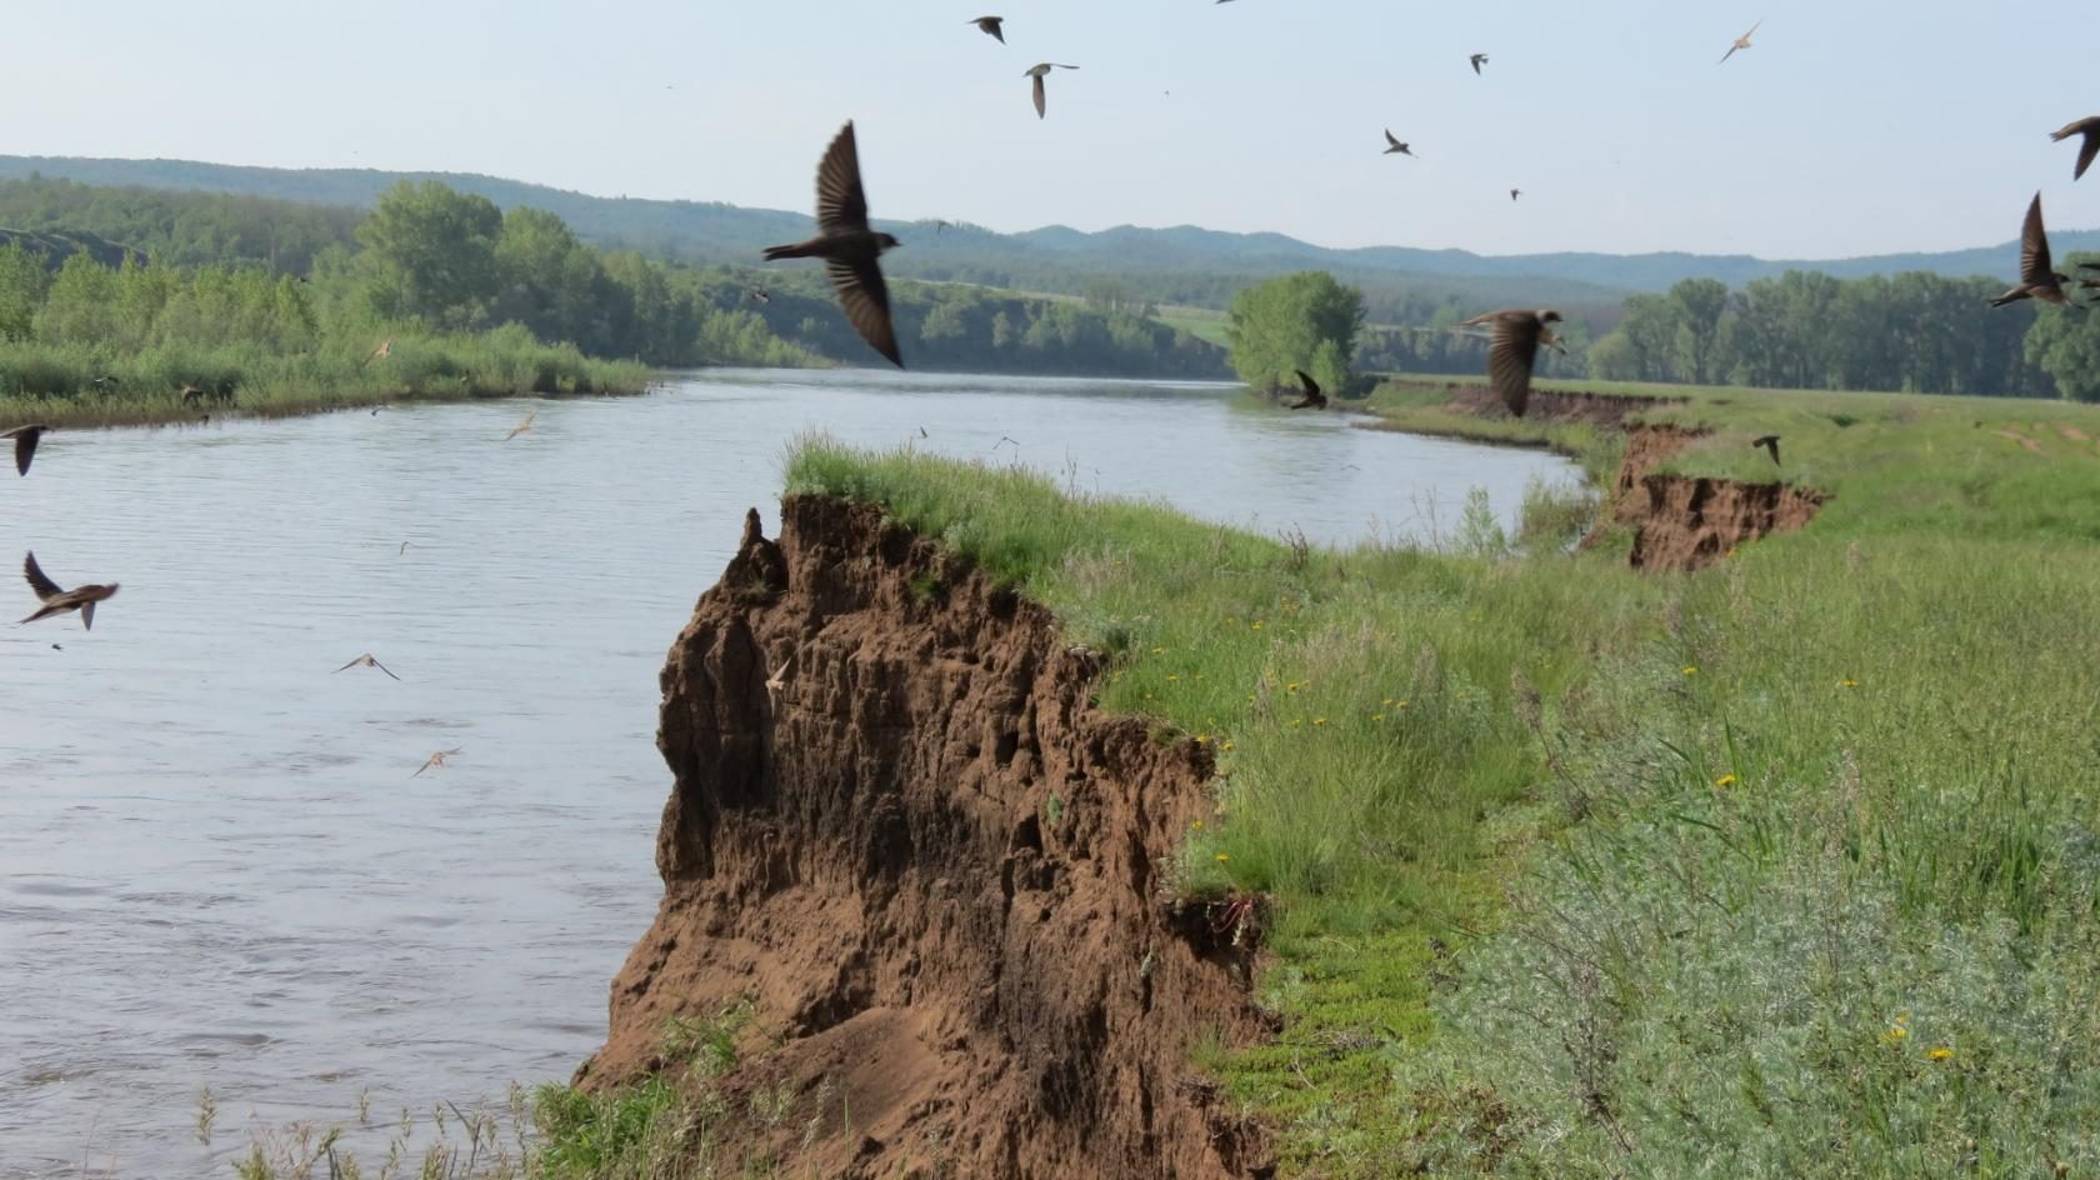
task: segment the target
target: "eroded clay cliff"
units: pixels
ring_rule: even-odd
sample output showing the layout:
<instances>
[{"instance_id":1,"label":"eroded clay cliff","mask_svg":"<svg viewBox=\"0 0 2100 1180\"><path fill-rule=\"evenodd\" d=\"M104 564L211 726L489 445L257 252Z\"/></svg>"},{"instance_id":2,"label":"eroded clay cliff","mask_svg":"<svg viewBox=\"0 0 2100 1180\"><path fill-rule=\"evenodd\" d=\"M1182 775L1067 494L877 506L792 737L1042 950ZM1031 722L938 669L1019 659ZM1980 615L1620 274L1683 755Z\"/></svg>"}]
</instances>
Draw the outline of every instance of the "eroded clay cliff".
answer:
<instances>
[{"instance_id":1,"label":"eroded clay cliff","mask_svg":"<svg viewBox=\"0 0 2100 1180\"><path fill-rule=\"evenodd\" d=\"M586 1088L614 1085L654 1072L695 1085L664 1052L666 1021L748 1003L754 1015L734 1071L708 1082L734 1116L743 1094L787 1095L795 1109L772 1126L748 1117L724 1137L723 1164L765 1157L785 1174L836 1177L1217 1177L1265 1174L1259 1132L1234 1120L1188 1062L1197 1041L1244 1042L1263 1034L1247 991L1249 949L1208 921L1173 916L1171 861L1189 824L1210 812L1212 765L1202 746L1150 734L1142 721L1106 716L1089 701L1098 661L1066 643L1050 615L867 506L797 496L785 502L779 542L763 539L753 513L740 551L677 639L662 673L661 749L676 779L656 845L665 892L657 918L614 983L609 1042L579 1075Z\"/></svg>"}]
</instances>

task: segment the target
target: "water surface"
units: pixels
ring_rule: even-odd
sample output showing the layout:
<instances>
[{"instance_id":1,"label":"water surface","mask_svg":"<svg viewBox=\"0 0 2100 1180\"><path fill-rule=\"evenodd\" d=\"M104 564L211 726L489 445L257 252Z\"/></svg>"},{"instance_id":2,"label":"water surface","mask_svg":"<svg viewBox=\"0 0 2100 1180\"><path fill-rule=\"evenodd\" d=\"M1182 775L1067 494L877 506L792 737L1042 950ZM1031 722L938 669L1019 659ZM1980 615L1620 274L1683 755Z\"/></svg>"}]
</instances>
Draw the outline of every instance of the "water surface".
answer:
<instances>
[{"instance_id":1,"label":"water surface","mask_svg":"<svg viewBox=\"0 0 2100 1180\"><path fill-rule=\"evenodd\" d=\"M1455 526L1466 489L1482 486L1507 520L1531 478L1576 478L1553 456L1349 428L1344 416L1256 408L1219 386L886 374L712 371L639 399L437 405L187 428L51 434L29 478L0 480L0 566L31 547L58 582L120 581L89 634L73 618L0 632L0 1176L227 1176L252 1127L351 1120L361 1091L379 1119L567 1075L602 1037L608 982L654 912L653 835L669 778L653 746L658 668L669 643L732 552L746 506L759 505L772 532L784 446L799 431L820 427L845 441L1023 463L1089 492L1160 497L1198 516L1337 543ZM208 1085L220 1108L211 1146L194 1138L197 1093ZM0 597L10 620L32 609L30 592L6 572ZM368 650L400 676L333 669ZM449 765L414 776L431 752L456 748ZM534 407L532 431L499 441Z\"/></svg>"}]
</instances>

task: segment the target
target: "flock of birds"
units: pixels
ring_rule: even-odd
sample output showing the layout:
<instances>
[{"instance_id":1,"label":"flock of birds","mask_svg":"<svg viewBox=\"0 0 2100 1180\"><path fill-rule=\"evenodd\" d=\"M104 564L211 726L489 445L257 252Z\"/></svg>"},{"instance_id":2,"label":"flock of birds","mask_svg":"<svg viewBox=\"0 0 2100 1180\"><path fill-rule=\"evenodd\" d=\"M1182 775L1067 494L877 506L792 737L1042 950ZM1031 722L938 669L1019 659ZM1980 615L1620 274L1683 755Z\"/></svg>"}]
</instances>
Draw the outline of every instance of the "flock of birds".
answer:
<instances>
[{"instance_id":1,"label":"flock of birds","mask_svg":"<svg viewBox=\"0 0 2100 1180\"><path fill-rule=\"evenodd\" d=\"M901 244L895 236L872 228L860 172L854 124L849 120L828 146L817 168L816 234L802 242L765 248L765 261L801 258L823 259L846 316L859 335L882 356L902 368L880 256ZM1487 377L1512 417L1524 416L1539 348L1551 347L1565 351L1552 327L1564 318L1554 309L1504 309L1465 320L1458 329L1483 330L1488 342ZM2022 226L2020 282L1991 303L1994 307L2029 298L2084 309L2065 293L2073 278L2054 270L2043 224L2040 195L2037 191ZM2073 179L2081 179L2100 150L2100 115L2075 121L2052 133L2052 140L2082 139ZM1078 69L1072 65L1043 61L1023 72L1032 80L1032 100L1040 119L1046 111L1044 80L1053 69ZM1325 408L1328 400L1314 378L1297 369L1302 395L1289 409ZM965 22L1005 44L1003 16L980 16ZM1754 46L1752 39L1763 23L1761 19L1734 40L1717 65ZM1410 145L1386 129L1384 154L1414 155ZM1766 435L1753 441L1779 463L1778 435ZM1486 53L1472 53L1466 60L1477 76L1490 59ZM2080 278L2078 288L2100 292L2100 279ZM2079 267L2100 272L2100 263L2080 263ZM1510 189L1511 200L1519 199L1521 189Z\"/></svg>"},{"instance_id":2,"label":"flock of birds","mask_svg":"<svg viewBox=\"0 0 2100 1180\"><path fill-rule=\"evenodd\" d=\"M117 595L119 583L83 584L67 590L44 572L32 550L26 553L23 568L24 577L39 603L37 608L16 625L23 625L70 613L78 613L84 629L91 630L98 605ZM0 433L0 439L11 439L18 476L27 477L42 438L53 428L42 424L31 424ZM338 673L359 667L375 669L399 682L402 678L367 651L334 671ZM458 748L434 752L410 777L447 765L447 759L463 752ZM529 410L524 419L502 436L505 443L533 430L537 410ZM393 344L390 338L375 351L375 356L385 356ZM403 541L396 556L404 554L411 543ZM63 650L61 645L54 643L53 648Z\"/></svg>"}]
</instances>

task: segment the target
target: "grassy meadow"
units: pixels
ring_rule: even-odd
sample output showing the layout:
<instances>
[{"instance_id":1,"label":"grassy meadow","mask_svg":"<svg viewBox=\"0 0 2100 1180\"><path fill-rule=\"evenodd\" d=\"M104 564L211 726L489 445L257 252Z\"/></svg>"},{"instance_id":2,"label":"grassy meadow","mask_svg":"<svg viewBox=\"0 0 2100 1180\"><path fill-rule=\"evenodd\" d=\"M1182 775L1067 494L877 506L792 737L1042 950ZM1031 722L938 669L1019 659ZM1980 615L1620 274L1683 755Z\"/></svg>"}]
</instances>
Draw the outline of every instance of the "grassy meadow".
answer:
<instances>
[{"instance_id":1,"label":"grassy meadow","mask_svg":"<svg viewBox=\"0 0 2100 1180\"><path fill-rule=\"evenodd\" d=\"M1670 464L1699 474L1773 478L1750 436L1781 433L1788 477L1834 493L1817 522L1694 576L1641 576L1603 554L1566 551L1592 509L1535 495L1515 539L1475 511L1442 549L1307 550L1193 522L1158 507L1088 501L1027 475L808 442L789 459L789 488L865 498L967 552L1058 610L1077 638L1118 654L1102 703L1158 718L1220 753L1217 814L1188 837L1185 888L1267 892L1278 902L1261 996L1288 1018L1278 1042L1243 1054L1195 1047L1239 1104L1281 1126L1287 1171L1303 1175L1887 1176L2084 1174L2100 1168L2100 571L2100 412L2044 402L1705 390L1648 416L1714 432ZM1579 455L1611 448L1596 427L1516 425ZM1415 408L1390 390L1377 403L1404 423Z\"/></svg>"}]
</instances>

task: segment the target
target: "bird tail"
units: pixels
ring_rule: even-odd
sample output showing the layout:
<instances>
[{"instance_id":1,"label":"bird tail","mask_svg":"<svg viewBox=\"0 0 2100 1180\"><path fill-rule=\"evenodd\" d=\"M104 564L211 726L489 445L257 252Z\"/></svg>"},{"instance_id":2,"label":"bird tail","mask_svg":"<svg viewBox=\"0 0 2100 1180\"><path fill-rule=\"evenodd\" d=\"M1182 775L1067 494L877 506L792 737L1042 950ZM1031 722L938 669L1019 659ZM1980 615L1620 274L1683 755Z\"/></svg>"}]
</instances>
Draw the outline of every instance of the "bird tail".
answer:
<instances>
[{"instance_id":1,"label":"bird tail","mask_svg":"<svg viewBox=\"0 0 2100 1180\"><path fill-rule=\"evenodd\" d=\"M2014 294L2009 294L1993 299L1990 305L1995 308L2004 306L2028 297L2023 292Z\"/></svg>"},{"instance_id":2,"label":"bird tail","mask_svg":"<svg viewBox=\"0 0 2100 1180\"><path fill-rule=\"evenodd\" d=\"M765 260L771 261L812 256L813 251L809 249L807 242L798 244L774 246L765 248L763 254Z\"/></svg>"}]
</instances>

